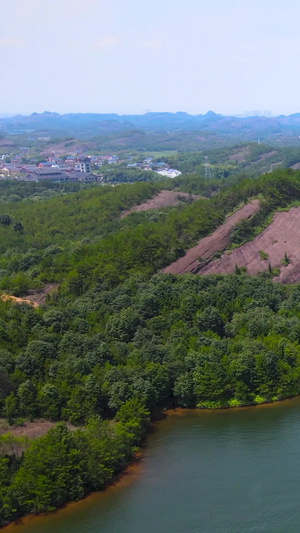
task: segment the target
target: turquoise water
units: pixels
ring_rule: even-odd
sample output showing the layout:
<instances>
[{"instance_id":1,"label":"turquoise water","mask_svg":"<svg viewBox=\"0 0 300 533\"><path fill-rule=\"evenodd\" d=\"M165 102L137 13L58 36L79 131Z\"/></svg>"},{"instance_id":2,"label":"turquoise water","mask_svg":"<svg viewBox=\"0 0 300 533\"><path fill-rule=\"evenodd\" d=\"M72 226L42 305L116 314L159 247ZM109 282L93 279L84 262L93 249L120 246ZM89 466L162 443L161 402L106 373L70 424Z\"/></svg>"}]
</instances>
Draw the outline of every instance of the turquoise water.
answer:
<instances>
[{"instance_id":1,"label":"turquoise water","mask_svg":"<svg viewBox=\"0 0 300 533\"><path fill-rule=\"evenodd\" d=\"M48 516L29 519L22 524L10 526L6 532L23 533L217 533L300 533L300 398L274 405L254 408L213 412L201 411L189 411L173 414L157 424L155 432L149 437L141 459L118 484L103 493L99 493Z\"/></svg>"}]
</instances>

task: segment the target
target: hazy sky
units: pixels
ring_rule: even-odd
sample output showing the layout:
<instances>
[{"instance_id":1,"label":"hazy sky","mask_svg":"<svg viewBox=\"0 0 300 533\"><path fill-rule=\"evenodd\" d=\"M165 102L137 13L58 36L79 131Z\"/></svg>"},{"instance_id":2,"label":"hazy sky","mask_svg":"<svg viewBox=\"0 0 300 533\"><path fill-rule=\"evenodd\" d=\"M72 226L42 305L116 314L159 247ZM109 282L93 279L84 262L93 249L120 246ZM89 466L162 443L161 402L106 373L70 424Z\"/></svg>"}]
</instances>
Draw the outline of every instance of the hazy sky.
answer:
<instances>
[{"instance_id":1,"label":"hazy sky","mask_svg":"<svg viewBox=\"0 0 300 533\"><path fill-rule=\"evenodd\" d=\"M148 111L185 111L195 114L213 110L220 113L239 113L249 110L270 110L274 113L292 113L300 110L300 4L298 0L57 0L0 0L0 17L1 21L0 42L1 77L0 88L0 112L12 113L17 112L30 113L34 111L142 113Z\"/></svg>"}]
</instances>

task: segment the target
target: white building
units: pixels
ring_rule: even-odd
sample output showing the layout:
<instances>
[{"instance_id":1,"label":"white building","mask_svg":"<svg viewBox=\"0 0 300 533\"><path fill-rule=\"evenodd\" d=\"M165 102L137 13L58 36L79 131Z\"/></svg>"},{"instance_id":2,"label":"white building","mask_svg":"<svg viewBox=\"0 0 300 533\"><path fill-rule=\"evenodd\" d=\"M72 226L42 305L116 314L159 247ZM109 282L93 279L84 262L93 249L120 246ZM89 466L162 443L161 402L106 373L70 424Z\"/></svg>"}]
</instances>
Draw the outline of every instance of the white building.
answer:
<instances>
[{"instance_id":1,"label":"white building","mask_svg":"<svg viewBox=\"0 0 300 533\"><path fill-rule=\"evenodd\" d=\"M92 168L91 167L91 162L90 158L86 158L84 159L80 159L78 164L80 172L85 173L91 173ZM75 169L76 167L78 165L75 165Z\"/></svg>"},{"instance_id":2,"label":"white building","mask_svg":"<svg viewBox=\"0 0 300 533\"><path fill-rule=\"evenodd\" d=\"M175 169L169 169L167 170L157 171L157 173L163 176L170 178L175 178L182 174L181 172Z\"/></svg>"}]
</instances>

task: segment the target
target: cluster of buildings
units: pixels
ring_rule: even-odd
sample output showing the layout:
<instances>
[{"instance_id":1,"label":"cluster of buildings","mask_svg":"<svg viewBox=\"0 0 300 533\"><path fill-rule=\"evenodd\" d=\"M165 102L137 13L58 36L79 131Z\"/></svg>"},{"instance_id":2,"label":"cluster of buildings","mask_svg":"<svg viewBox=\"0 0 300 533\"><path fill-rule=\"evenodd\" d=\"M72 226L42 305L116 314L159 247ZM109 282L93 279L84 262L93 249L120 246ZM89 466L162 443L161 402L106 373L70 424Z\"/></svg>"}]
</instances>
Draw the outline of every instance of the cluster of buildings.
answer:
<instances>
[{"instance_id":1,"label":"cluster of buildings","mask_svg":"<svg viewBox=\"0 0 300 533\"><path fill-rule=\"evenodd\" d=\"M49 156L48 161L39 165L49 165L56 166L60 168L67 169L72 168L76 170L80 170L83 172L91 172L92 167L100 168L104 164L116 164L120 161L118 156L110 155L84 156L79 156L73 155L67 156L63 159L54 155L53 156Z\"/></svg>"},{"instance_id":2,"label":"cluster of buildings","mask_svg":"<svg viewBox=\"0 0 300 533\"><path fill-rule=\"evenodd\" d=\"M4 179L9 178L18 179L24 181L44 181L49 180L55 182L79 182L90 183L102 180L102 175L97 175L92 173L92 165L91 158L87 157L73 157L69 158L65 161L51 156L48 160L40 163L38 165L22 163L23 156L21 155L11 158L11 163L7 163L3 160L0 160L0 178Z\"/></svg>"},{"instance_id":3,"label":"cluster of buildings","mask_svg":"<svg viewBox=\"0 0 300 533\"><path fill-rule=\"evenodd\" d=\"M49 180L55 182L78 182L91 183L103 180L103 175L92 173L92 168L99 170L104 165L111 165L121 163L126 165L126 161L120 160L118 156L114 155L109 155L81 156L75 155L61 156L53 154L43 161L38 164L34 160L30 160L30 149L26 147L22 147L19 154L15 155L10 158L10 163L7 163L8 156L4 155L0 156L0 179L4 179L11 178L26 181L36 181ZM127 167L156 172L164 177L175 178L181 174L181 172L170 167L167 163L154 161L152 157L148 157L139 162L133 162L133 156L127 156Z\"/></svg>"}]
</instances>

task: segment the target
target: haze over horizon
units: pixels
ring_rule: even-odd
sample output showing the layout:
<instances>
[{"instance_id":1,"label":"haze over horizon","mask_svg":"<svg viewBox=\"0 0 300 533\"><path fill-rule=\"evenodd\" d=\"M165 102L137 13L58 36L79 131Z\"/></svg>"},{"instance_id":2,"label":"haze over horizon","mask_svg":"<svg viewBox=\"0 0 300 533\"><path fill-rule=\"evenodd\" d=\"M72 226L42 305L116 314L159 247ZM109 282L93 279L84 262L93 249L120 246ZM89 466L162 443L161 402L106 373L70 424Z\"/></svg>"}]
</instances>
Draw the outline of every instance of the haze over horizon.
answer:
<instances>
[{"instance_id":1,"label":"haze over horizon","mask_svg":"<svg viewBox=\"0 0 300 533\"><path fill-rule=\"evenodd\" d=\"M294 112L287 114L282 113L274 114L269 111L257 110L257 115L255 110L249 110L242 113L234 113L230 114L222 113L217 113L211 109L202 113L189 113L183 110L173 111L158 110L156 111L148 110L138 113L118 113L114 111L101 112L97 111L91 111L85 112L77 111L61 112L45 110L39 112L33 111L29 113L16 112L14 113L0 112L0 118L13 118L17 116L29 117L36 114L41 115L45 114L62 116L70 114L77 115L81 114L110 115L117 115L121 117L129 116L143 116L150 113L155 113L162 114L167 113L174 114L187 114L190 116L203 116L211 114L216 114L222 117L234 117L239 118L256 117L275 118L282 116L298 115L300 112L296 110Z\"/></svg>"},{"instance_id":2,"label":"haze over horizon","mask_svg":"<svg viewBox=\"0 0 300 533\"><path fill-rule=\"evenodd\" d=\"M209 3L195 0L163 0L153 0L151 4L144 5L136 0L52 0L50 4L45 0L0 0L1 15L5 24L0 39L0 56L4 81L0 89L0 112L10 114L51 111L60 113L81 112L132 114L142 114L150 110L176 112L182 110L192 114L204 114L210 109L224 115L238 115L250 110L269 110L275 115L296 113L300 108L298 90L300 75L298 56L300 41L298 26L300 6L295 0L287 0L284 4L278 0L253 1L246 5L234 0L213 0Z\"/></svg>"}]
</instances>

